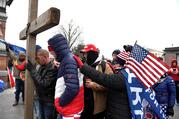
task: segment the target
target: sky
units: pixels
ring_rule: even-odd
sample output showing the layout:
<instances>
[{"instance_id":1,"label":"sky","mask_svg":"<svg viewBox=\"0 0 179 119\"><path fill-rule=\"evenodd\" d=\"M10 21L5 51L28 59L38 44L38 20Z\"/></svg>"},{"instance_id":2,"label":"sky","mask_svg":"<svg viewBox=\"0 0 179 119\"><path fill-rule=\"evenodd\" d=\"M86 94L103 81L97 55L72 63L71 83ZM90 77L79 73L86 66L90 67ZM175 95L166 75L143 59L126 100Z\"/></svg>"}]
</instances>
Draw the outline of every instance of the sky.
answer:
<instances>
[{"instance_id":1,"label":"sky","mask_svg":"<svg viewBox=\"0 0 179 119\"><path fill-rule=\"evenodd\" d=\"M79 26L82 32L81 39L83 39L85 44L91 43L96 45L100 49L100 53L106 57L111 58L111 54L114 49L122 49L122 45L128 44L133 45L137 41L138 44L145 47L162 51L167 47L177 47L179 40L179 0L39 0L38 11L38 16L44 12L51 7L55 7L61 10L61 16L59 25L63 25L65 26L73 19L75 25ZM14 0L11 6L7 8L7 13L8 17L6 25L6 35L5 40L10 43L25 47L27 41L19 41L19 35L20 31L25 27L27 23L28 9L28 0ZM53 37L58 30L60 26L56 26L42 33L37 36L37 44L41 46L46 49L47 47L47 42L49 38Z\"/></svg>"}]
</instances>

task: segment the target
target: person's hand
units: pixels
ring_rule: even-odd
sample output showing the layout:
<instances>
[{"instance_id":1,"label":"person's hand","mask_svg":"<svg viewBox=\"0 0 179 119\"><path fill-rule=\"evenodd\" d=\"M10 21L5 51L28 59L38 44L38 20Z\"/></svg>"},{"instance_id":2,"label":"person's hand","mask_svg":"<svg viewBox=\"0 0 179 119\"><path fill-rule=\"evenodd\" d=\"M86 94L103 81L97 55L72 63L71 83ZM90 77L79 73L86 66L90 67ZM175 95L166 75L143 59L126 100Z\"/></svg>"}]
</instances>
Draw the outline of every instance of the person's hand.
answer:
<instances>
[{"instance_id":1,"label":"person's hand","mask_svg":"<svg viewBox=\"0 0 179 119\"><path fill-rule=\"evenodd\" d=\"M73 57L76 61L80 69L83 65L83 63L78 56L74 55L73 56Z\"/></svg>"},{"instance_id":2,"label":"person's hand","mask_svg":"<svg viewBox=\"0 0 179 119\"><path fill-rule=\"evenodd\" d=\"M173 68L173 74L178 74L179 72L177 68Z\"/></svg>"},{"instance_id":3,"label":"person's hand","mask_svg":"<svg viewBox=\"0 0 179 119\"><path fill-rule=\"evenodd\" d=\"M35 67L32 62L32 61L28 59L28 61L26 65L26 69L30 71L34 69Z\"/></svg>"},{"instance_id":4,"label":"person's hand","mask_svg":"<svg viewBox=\"0 0 179 119\"><path fill-rule=\"evenodd\" d=\"M25 80L25 72L23 71L24 72L20 72L20 77L24 82Z\"/></svg>"},{"instance_id":5,"label":"person's hand","mask_svg":"<svg viewBox=\"0 0 179 119\"><path fill-rule=\"evenodd\" d=\"M17 60L13 60L13 64L15 65L19 65L18 64Z\"/></svg>"},{"instance_id":6,"label":"person's hand","mask_svg":"<svg viewBox=\"0 0 179 119\"><path fill-rule=\"evenodd\" d=\"M168 107L167 111L167 115L170 116L174 117L172 116L174 116L174 112L173 107Z\"/></svg>"},{"instance_id":7,"label":"person's hand","mask_svg":"<svg viewBox=\"0 0 179 119\"><path fill-rule=\"evenodd\" d=\"M92 80L88 78L88 80L87 78L85 84L87 88L92 88L93 84Z\"/></svg>"},{"instance_id":8,"label":"person's hand","mask_svg":"<svg viewBox=\"0 0 179 119\"><path fill-rule=\"evenodd\" d=\"M60 63L55 60L54 59L54 64L58 69L60 65Z\"/></svg>"}]
</instances>

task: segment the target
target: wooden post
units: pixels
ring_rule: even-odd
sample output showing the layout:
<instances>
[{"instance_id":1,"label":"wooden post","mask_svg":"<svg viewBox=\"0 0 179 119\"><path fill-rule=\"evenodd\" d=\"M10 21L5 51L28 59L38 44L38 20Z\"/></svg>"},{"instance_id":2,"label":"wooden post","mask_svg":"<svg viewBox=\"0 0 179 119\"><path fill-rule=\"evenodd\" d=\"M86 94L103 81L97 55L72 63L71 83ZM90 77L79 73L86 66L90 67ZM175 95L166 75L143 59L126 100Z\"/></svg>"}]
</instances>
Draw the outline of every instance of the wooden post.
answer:
<instances>
[{"instance_id":1,"label":"wooden post","mask_svg":"<svg viewBox=\"0 0 179 119\"><path fill-rule=\"evenodd\" d=\"M30 57L34 60L35 60L35 53L36 39L36 35L50 28L59 24L60 16L60 10L56 8L51 8L37 18L38 6L38 0L29 0L29 5L28 20L28 24L26 28L20 32L20 40L24 40L27 39L26 45L26 49L27 61L29 56ZM34 91L33 82L30 75L28 71L26 69L26 73L25 90L25 104L24 119L33 119L33 105Z\"/></svg>"}]
</instances>

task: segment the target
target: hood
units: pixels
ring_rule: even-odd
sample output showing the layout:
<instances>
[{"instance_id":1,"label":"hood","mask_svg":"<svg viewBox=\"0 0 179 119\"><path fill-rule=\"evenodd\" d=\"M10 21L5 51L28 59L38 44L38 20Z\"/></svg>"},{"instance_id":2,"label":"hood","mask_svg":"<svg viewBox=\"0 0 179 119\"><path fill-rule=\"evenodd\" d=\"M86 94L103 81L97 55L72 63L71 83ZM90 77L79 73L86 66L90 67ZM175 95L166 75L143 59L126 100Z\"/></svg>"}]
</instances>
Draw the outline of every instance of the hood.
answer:
<instances>
[{"instance_id":1,"label":"hood","mask_svg":"<svg viewBox=\"0 0 179 119\"><path fill-rule=\"evenodd\" d=\"M52 47L54 51L57 56L57 58L55 58L59 61L57 62L61 62L65 56L69 54L71 52L69 47L67 43L67 39L61 34L58 34L54 36L48 40L48 45Z\"/></svg>"},{"instance_id":2,"label":"hood","mask_svg":"<svg viewBox=\"0 0 179 119\"><path fill-rule=\"evenodd\" d=\"M177 60L175 59L173 59L171 63L171 67L174 68L178 67L177 66ZM176 66L173 66L173 63L176 63Z\"/></svg>"}]
</instances>

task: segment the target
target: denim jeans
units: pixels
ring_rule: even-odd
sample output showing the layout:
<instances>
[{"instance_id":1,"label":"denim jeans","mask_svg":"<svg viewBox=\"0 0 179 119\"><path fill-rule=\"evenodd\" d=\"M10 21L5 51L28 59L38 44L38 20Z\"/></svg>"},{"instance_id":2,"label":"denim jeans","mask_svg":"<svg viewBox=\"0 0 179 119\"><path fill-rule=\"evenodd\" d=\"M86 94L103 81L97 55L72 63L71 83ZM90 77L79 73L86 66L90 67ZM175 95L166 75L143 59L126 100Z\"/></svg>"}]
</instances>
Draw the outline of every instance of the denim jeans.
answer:
<instances>
[{"instance_id":1,"label":"denim jeans","mask_svg":"<svg viewBox=\"0 0 179 119\"><path fill-rule=\"evenodd\" d=\"M40 114L41 118L38 119L56 119L57 118L57 114L53 103L46 103L40 102L39 104Z\"/></svg>"},{"instance_id":2,"label":"denim jeans","mask_svg":"<svg viewBox=\"0 0 179 119\"><path fill-rule=\"evenodd\" d=\"M42 119L41 116L40 112L41 112L40 108L41 110L39 100L36 96L34 99L34 103L35 117L37 119Z\"/></svg>"}]
</instances>

